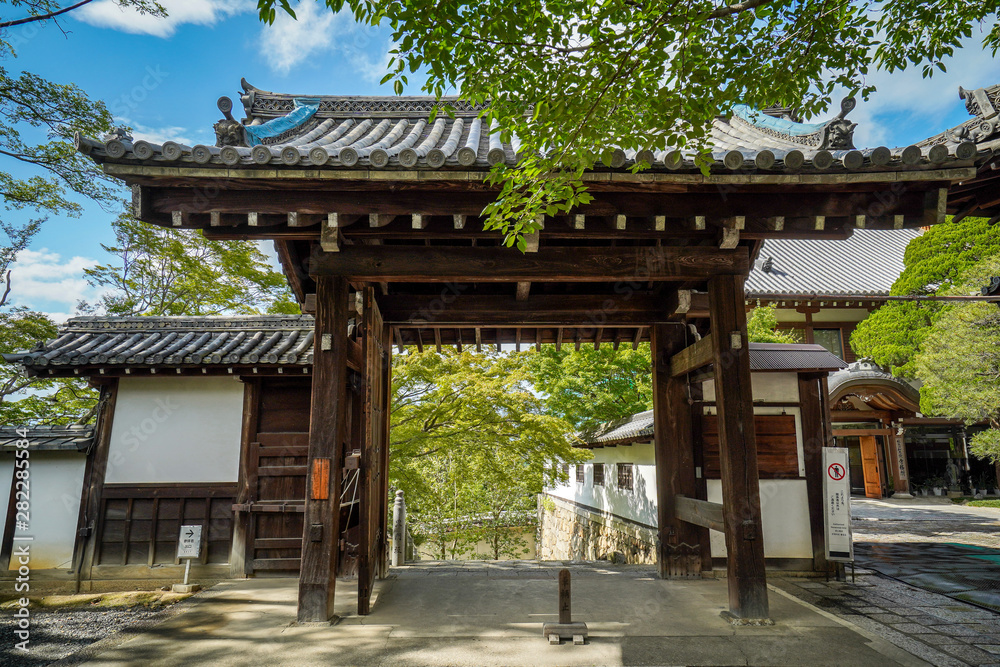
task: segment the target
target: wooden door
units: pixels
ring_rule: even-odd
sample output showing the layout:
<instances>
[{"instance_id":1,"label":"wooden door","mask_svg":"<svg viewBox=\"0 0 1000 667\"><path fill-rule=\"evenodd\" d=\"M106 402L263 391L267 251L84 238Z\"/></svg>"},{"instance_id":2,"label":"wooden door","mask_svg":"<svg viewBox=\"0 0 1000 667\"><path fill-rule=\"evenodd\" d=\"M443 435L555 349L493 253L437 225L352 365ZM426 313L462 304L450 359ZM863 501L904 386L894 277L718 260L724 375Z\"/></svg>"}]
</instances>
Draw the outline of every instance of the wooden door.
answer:
<instances>
[{"instance_id":1,"label":"wooden door","mask_svg":"<svg viewBox=\"0 0 1000 667\"><path fill-rule=\"evenodd\" d=\"M301 558L308 444L308 433L296 432L257 433L257 441L250 443L248 472L249 502L239 508L249 516L246 567L248 574L263 570L299 571Z\"/></svg>"},{"instance_id":2,"label":"wooden door","mask_svg":"<svg viewBox=\"0 0 1000 667\"><path fill-rule=\"evenodd\" d=\"M860 440L862 463L864 475L865 491L866 497L873 498L881 498L881 479L878 458L876 439L875 436L861 436Z\"/></svg>"},{"instance_id":3,"label":"wooden door","mask_svg":"<svg viewBox=\"0 0 1000 667\"><path fill-rule=\"evenodd\" d=\"M362 346L364 366L362 383L363 401L359 486L360 516L358 558L358 614L369 614L371 596L375 578L383 569L381 562L385 554L385 516L387 509L385 482L388 460L388 382L389 374L388 329L384 324L375 300L373 287L365 287L363 298L363 311Z\"/></svg>"}]
</instances>

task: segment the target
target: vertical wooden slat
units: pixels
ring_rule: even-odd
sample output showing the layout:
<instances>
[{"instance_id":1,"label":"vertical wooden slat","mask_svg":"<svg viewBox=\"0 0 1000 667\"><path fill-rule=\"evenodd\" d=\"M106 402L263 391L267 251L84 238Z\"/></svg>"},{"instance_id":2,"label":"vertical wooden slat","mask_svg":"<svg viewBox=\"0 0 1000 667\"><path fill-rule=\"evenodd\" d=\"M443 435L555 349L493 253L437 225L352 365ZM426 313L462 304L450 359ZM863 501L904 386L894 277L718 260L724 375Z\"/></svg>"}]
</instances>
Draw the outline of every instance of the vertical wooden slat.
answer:
<instances>
[{"instance_id":1,"label":"vertical wooden slat","mask_svg":"<svg viewBox=\"0 0 1000 667\"><path fill-rule=\"evenodd\" d=\"M98 414L94 448L91 453L85 473L84 494L81 501L82 508L78 528L78 534L82 528L88 535L84 544L80 565L80 579L90 580L94 563L99 562L100 550L99 544L102 536L103 526L103 519L105 508L103 494L110 445L110 441L118 393L118 380L114 379L102 386L101 393L102 408Z\"/></svg>"},{"instance_id":2,"label":"vertical wooden slat","mask_svg":"<svg viewBox=\"0 0 1000 667\"><path fill-rule=\"evenodd\" d=\"M17 481L16 474L12 474L10 485L8 492L8 502L2 539L2 545L0 545L0 566L5 570L9 569L9 564L11 556L13 552L13 540L16 524L16 501ZM15 473L18 468L13 468Z\"/></svg>"},{"instance_id":3,"label":"vertical wooden slat","mask_svg":"<svg viewBox=\"0 0 1000 667\"><path fill-rule=\"evenodd\" d=\"M208 558L208 543L209 533L211 526L211 511L212 499L210 496L205 498L205 517L202 524L201 541L201 546L199 562L203 565L207 564Z\"/></svg>"},{"instance_id":4,"label":"vertical wooden slat","mask_svg":"<svg viewBox=\"0 0 1000 667\"><path fill-rule=\"evenodd\" d=\"M131 522L133 506L133 498L127 499L126 512L123 534L123 547L120 564L125 565L127 564L130 542L131 526Z\"/></svg>"},{"instance_id":5,"label":"vertical wooden slat","mask_svg":"<svg viewBox=\"0 0 1000 667\"><path fill-rule=\"evenodd\" d=\"M158 525L159 497L153 497L152 512L150 523L150 534L147 561L147 567L153 567L155 560L156 538Z\"/></svg>"},{"instance_id":6,"label":"vertical wooden slat","mask_svg":"<svg viewBox=\"0 0 1000 667\"><path fill-rule=\"evenodd\" d=\"M828 400L821 386L821 381L825 382L826 376L821 377L813 374L798 374L798 384L802 430L804 464L813 558L813 570L818 571L825 571L827 566L825 556L825 525L824 527L822 447L832 446L830 440L831 434L826 425L829 418Z\"/></svg>"},{"instance_id":7,"label":"vertical wooden slat","mask_svg":"<svg viewBox=\"0 0 1000 667\"><path fill-rule=\"evenodd\" d=\"M385 358L383 337L385 328L375 298L373 287L364 287L363 327L363 410L362 461L359 473L359 497L360 501L358 613L364 615L369 613L374 579L379 569L378 561L381 550L378 545L382 520L380 516L383 506L381 473L384 447L386 447L384 409L385 376L384 371Z\"/></svg>"},{"instance_id":8,"label":"vertical wooden slat","mask_svg":"<svg viewBox=\"0 0 1000 667\"><path fill-rule=\"evenodd\" d=\"M692 422L687 393L687 382L684 376L673 377L669 360L686 346L685 328L673 325L656 325L651 328L651 344L653 368L654 449L656 466L658 525L658 567L661 578L684 577L700 577L702 564L701 552L709 548L706 531L696 525L680 520L675 513L675 496L679 494L694 498L697 492L696 483Z\"/></svg>"},{"instance_id":9,"label":"vertical wooden slat","mask_svg":"<svg viewBox=\"0 0 1000 667\"><path fill-rule=\"evenodd\" d=\"M721 478L725 511L728 581L730 613L737 618L766 618L769 614L766 583L756 445L745 308L744 278L740 276L714 276L708 283L714 359L716 401L719 421Z\"/></svg>"},{"instance_id":10,"label":"vertical wooden slat","mask_svg":"<svg viewBox=\"0 0 1000 667\"><path fill-rule=\"evenodd\" d=\"M329 500L313 500L307 497L305 505L303 545L300 574L297 618L299 622L323 622L333 617L340 527L339 515L342 469L341 447L346 435L347 306L348 298L348 282L343 278L318 275L317 280L317 306L315 318L315 347L310 415L309 462L316 458L331 458Z\"/></svg>"},{"instance_id":11,"label":"vertical wooden slat","mask_svg":"<svg viewBox=\"0 0 1000 667\"><path fill-rule=\"evenodd\" d=\"M244 388L238 485L236 504L246 505L256 496L256 479L251 479L250 473L251 467L255 472L257 467L256 452L251 452L251 443L255 440L259 422L259 409L261 385L259 379L244 380ZM248 540L251 524L255 519L249 511L234 512L233 521L233 541L230 556L230 577L244 577L250 574L248 567L253 561L252 540Z\"/></svg>"}]
</instances>

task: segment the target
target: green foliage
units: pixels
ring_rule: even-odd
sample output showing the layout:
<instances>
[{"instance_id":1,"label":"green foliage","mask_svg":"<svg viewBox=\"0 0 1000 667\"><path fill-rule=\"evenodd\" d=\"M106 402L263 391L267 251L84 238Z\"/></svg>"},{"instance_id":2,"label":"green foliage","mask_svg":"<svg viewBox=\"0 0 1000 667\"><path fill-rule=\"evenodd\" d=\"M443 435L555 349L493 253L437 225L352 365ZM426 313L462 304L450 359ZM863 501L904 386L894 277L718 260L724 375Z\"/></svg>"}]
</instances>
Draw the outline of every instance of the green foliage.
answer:
<instances>
[{"instance_id":1,"label":"green foliage","mask_svg":"<svg viewBox=\"0 0 1000 667\"><path fill-rule=\"evenodd\" d=\"M652 385L650 349L648 344L642 343L635 351L628 344L615 351L608 345L596 350L590 347L575 351L568 349L557 351L554 346L543 346L541 350L528 353L526 359L527 367L531 374L533 386L542 393L546 411L563 419L573 425L584 439L595 432L603 423L617 421L652 408Z\"/></svg>"},{"instance_id":2,"label":"green foliage","mask_svg":"<svg viewBox=\"0 0 1000 667\"><path fill-rule=\"evenodd\" d=\"M85 423L91 422L95 414L97 392L87 386L85 381L78 379L48 379L24 376L19 365L8 363L0 363L0 424L11 425L60 424ZM0 314L0 353L5 354L26 351L38 342L56 337L56 326L46 315L21 308L16 308Z\"/></svg>"},{"instance_id":3,"label":"green foliage","mask_svg":"<svg viewBox=\"0 0 1000 667\"><path fill-rule=\"evenodd\" d=\"M115 246L101 246L117 258L116 262L85 269L88 281L93 286L107 290L98 304L81 304L84 310L101 309L111 315L213 315L227 313L251 314L300 312L281 273L271 269L264 255L255 244L239 241L212 241L195 231L160 228L138 221L126 210L113 224L116 236Z\"/></svg>"},{"instance_id":4,"label":"green foliage","mask_svg":"<svg viewBox=\"0 0 1000 667\"><path fill-rule=\"evenodd\" d=\"M535 495L561 475L556 461L577 461L588 457L584 452L572 448L570 424L545 413L540 399L530 390L521 355L481 354L447 349L442 353L409 353L394 357L390 447L390 484L405 491L409 524L431 545L440 558L455 557L468 551L480 538L490 540L499 556L517 557L522 548L514 531L507 530L513 521L524 522L524 513L535 508Z\"/></svg>"},{"instance_id":5,"label":"green foliage","mask_svg":"<svg viewBox=\"0 0 1000 667\"><path fill-rule=\"evenodd\" d=\"M972 500L964 504L973 507L978 507L995 508L1000 509L1000 500L996 499L986 499L982 500Z\"/></svg>"},{"instance_id":6,"label":"green foliage","mask_svg":"<svg viewBox=\"0 0 1000 667\"><path fill-rule=\"evenodd\" d=\"M49 215L78 216L83 208L72 196L77 195L94 200L106 207L114 204L117 198L116 186L93 161L75 150L73 138L76 131L89 136L100 136L112 130L113 119L103 103L91 99L76 85L51 82L28 71L12 72L0 65L0 190L6 211L32 210L40 215L23 224L0 220L0 230L8 237L0 247L0 278L10 279L9 266ZM74 3L67 10L51 0L20 0L8 4L23 13L22 17L0 21L0 59L16 58L17 33L9 28L30 23L46 22L78 6ZM134 8L145 14L164 17L165 13L160 4L150 0L117 0L118 6ZM6 290L0 289L0 306L5 302Z\"/></svg>"},{"instance_id":7,"label":"green foliage","mask_svg":"<svg viewBox=\"0 0 1000 667\"><path fill-rule=\"evenodd\" d=\"M748 315L747 320L748 342L769 343L798 343L799 339L792 333L788 331L781 331L776 328L778 324L775 306L756 306Z\"/></svg>"},{"instance_id":8,"label":"green foliage","mask_svg":"<svg viewBox=\"0 0 1000 667\"><path fill-rule=\"evenodd\" d=\"M922 295L951 293L961 276L977 264L991 257L1000 255L1000 229L981 218L967 218L958 224L947 223L933 226L908 244L904 257L904 270L892 286L891 293L899 295ZM914 360L936 317L945 309L941 302L888 302L859 324L851 337L851 345L859 357L868 357L902 377L913 378L917 375ZM978 285L963 285L966 294L976 291L988 281L984 280Z\"/></svg>"},{"instance_id":9,"label":"green foliage","mask_svg":"<svg viewBox=\"0 0 1000 667\"><path fill-rule=\"evenodd\" d=\"M921 380L921 410L928 414L960 419L970 424L985 421L992 428L974 435L970 441L970 451L977 456L1000 463L1000 311L994 303L968 302L946 306L936 315L914 360L917 375ZM987 276L1000 275L1000 253L975 265L963 272L950 291L966 294L974 285L982 285Z\"/></svg>"},{"instance_id":10,"label":"green foliage","mask_svg":"<svg viewBox=\"0 0 1000 667\"><path fill-rule=\"evenodd\" d=\"M1000 0L925 2L921 0L856 0L831 4L825 0L757 0L728 4L707 0L673 3L614 0L597 3L581 0L480 0L474 3L427 0L325 0L332 11L348 8L361 23L390 25L395 47L386 77L399 95L413 74L422 80L421 90L438 97L457 92L470 103L489 104L488 115L498 121L506 140L518 136L521 160L516 167L498 165L491 176L502 185L502 198L487 208L488 226L504 233L508 244L523 246L520 236L537 228L535 215L558 213L589 198L580 179L584 169L611 161L612 147L628 150L697 149L704 161L711 121L740 102L760 109L777 103L795 108L807 119L828 110L837 86L866 95L873 90L866 80L873 71L922 65L927 76L977 27L991 28L981 42L994 49L1000 41L995 19ZM257 0L261 21L272 23L278 8L292 15L288 0Z\"/></svg>"}]
</instances>

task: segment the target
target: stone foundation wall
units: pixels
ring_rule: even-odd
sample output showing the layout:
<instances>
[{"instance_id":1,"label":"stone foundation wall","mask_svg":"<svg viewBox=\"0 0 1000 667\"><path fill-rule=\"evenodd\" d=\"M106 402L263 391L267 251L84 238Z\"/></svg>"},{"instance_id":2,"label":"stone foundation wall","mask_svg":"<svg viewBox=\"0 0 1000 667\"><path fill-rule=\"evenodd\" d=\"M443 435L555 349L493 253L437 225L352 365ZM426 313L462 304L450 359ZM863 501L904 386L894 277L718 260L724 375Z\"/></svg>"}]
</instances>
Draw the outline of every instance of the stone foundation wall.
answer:
<instances>
[{"instance_id":1,"label":"stone foundation wall","mask_svg":"<svg viewBox=\"0 0 1000 667\"><path fill-rule=\"evenodd\" d=\"M656 531L612 516L590 511L542 493L539 497L538 558L542 560L607 560L618 563L641 564L656 564Z\"/></svg>"}]
</instances>

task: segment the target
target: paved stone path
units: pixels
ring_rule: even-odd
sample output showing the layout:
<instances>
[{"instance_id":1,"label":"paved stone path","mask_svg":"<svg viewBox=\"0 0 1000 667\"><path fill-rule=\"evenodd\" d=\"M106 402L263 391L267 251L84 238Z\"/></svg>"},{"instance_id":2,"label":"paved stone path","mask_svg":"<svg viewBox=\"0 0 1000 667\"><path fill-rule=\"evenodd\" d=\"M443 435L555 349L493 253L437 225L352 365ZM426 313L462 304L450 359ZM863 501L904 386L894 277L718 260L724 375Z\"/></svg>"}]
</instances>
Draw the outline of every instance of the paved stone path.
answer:
<instances>
[{"instance_id":1,"label":"paved stone path","mask_svg":"<svg viewBox=\"0 0 1000 667\"><path fill-rule=\"evenodd\" d=\"M1000 615L864 570L858 570L857 583L800 579L771 579L772 585L887 640L921 659L940 667L974 665L1000 666Z\"/></svg>"},{"instance_id":2,"label":"paved stone path","mask_svg":"<svg viewBox=\"0 0 1000 667\"><path fill-rule=\"evenodd\" d=\"M852 498L852 525L856 543L944 542L979 546L1000 549L1000 509L962 506L952 503L948 498L916 498L912 500L880 500Z\"/></svg>"}]
</instances>

